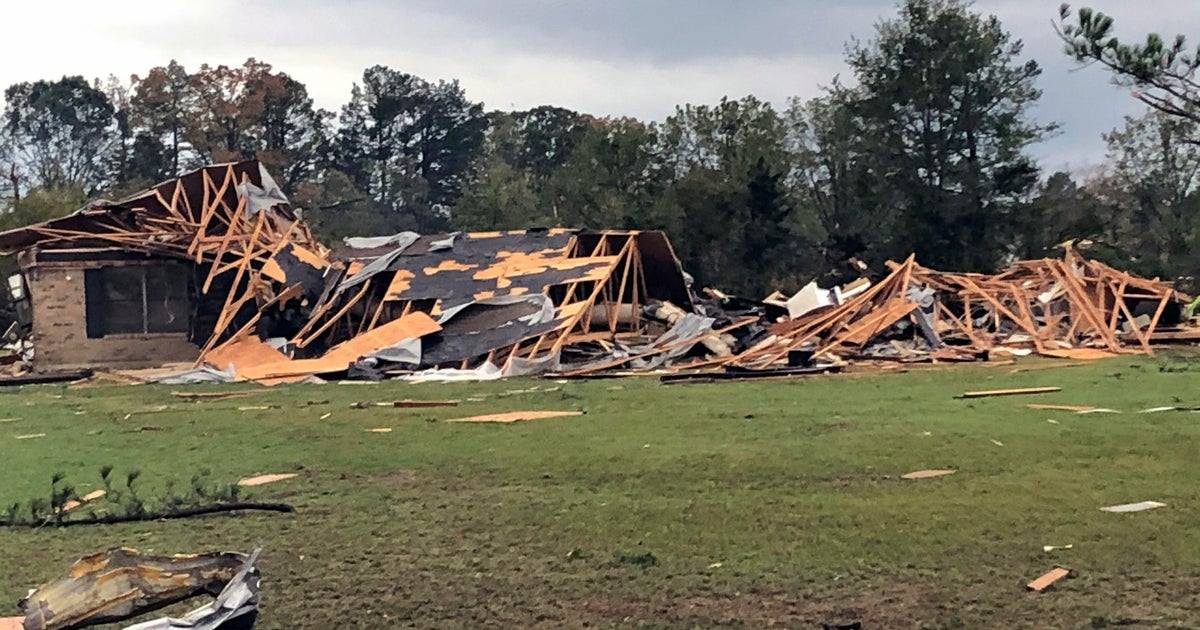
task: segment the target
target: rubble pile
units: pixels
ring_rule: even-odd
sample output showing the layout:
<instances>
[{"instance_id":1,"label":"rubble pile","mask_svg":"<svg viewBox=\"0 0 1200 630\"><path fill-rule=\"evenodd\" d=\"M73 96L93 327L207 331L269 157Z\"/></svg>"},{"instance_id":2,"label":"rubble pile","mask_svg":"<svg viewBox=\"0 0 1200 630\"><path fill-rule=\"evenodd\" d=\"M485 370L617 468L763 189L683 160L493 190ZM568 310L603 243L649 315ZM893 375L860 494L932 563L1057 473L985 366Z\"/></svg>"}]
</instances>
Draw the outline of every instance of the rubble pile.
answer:
<instances>
[{"instance_id":1,"label":"rubble pile","mask_svg":"<svg viewBox=\"0 0 1200 630\"><path fill-rule=\"evenodd\" d=\"M1138 278L1086 258L1068 247L1064 258L1018 262L996 275L940 272L923 268L912 258L889 265L887 276L824 289L812 282L790 297L776 293L762 300L743 299L708 288L696 296L664 233L651 231L585 231L558 229L428 235L411 233L348 239L333 249L317 241L261 164L250 161L208 166L117 202L97 202L63 218L0 233L0 253L17 253L23 274L7 283L23 320L12 341L23 350L19 363L40 372L98 369L159 382L250 380L267 385L324 378L483 379L546 373L575 377L655 370L714 369L744 373L879 361L972 361L1006 353L1091 358L1123 352L1153 352L1152 343L1200 339L1188 322L1187 298L1162 281Z\"/></svg>"},{"instance_id":2,"label":"rubble pile","mask_svg":"<svg viewBox=\"0 0 1200 630\"><path fill-rule=\"evenodd\" d=\"M816 359L835 362L858 360L934 360L955 361L984 359L996 354L1022 355L1027 354L1088 359L1126 352L1153 353L1152 342L1200 339L1196 329L1180 329L1186 299L1167 282L1139 278L1086 258L1068 246L1064 258L1021 261L995 275L939 272L919 266L912 257L900 264L890 263L890 275L866 288L862 282L827 292L807 286L788 303L792 318L768 326L769 336L727 363L762 368L785 362L799 350Z\"/></svg>"}]
</instances>

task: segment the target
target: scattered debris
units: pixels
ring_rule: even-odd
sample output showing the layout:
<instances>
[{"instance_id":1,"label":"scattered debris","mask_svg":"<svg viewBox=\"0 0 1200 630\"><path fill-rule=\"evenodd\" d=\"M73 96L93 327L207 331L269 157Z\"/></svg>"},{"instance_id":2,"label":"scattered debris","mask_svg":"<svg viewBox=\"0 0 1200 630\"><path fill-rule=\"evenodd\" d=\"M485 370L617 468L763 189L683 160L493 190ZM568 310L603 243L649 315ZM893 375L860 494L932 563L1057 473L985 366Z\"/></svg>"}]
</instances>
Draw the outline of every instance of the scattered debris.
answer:
<instances>
[{"instance_id":1,"label":"scattered debris","mask_svg":"<svg viewBox=\"0 0 1200 630\"><path fill-rule=\"evenodd\" d=\"M559 417L584 415L584 411L516 411L451 419L444 422L481 422L510 423L519 421L545 419Z\"/></svg>"},{"instance_id":2,"label":"scattered debris","mask_svg":"<svg viewBox=\"0 0 1200 630\"><path fill-rule=\"evenodd\" d=\"M327 412L318 418L320 420L325 420L332 416L332 412Z\"/></svg>"},{"instance_id":3,"label":"scattered debris","mask_svg":"<svg viewBox=\"0 0 1200 630\"><path fill-rule=\"evenodd\" d=\"M390 433L394 430L389 427L379 427L375 428L366 429L365 431L375 433Z\"/></svg>"},{"instance_id":4,"label":"scattered debris","mask_svg":"<svg viewBox=\"0 0 1200 630\"><path fill-rule=\"evenodd\" d=\"M1043 551L1048 553L1060 550L1069 550L1073 548L1073 544L1069 544L1060 546L1048 545L1043 545Z\"/></svg>"},{"instance_id":5,"label":"scattered debris","mask_svg":"<svg viewBox=\"0 0 1200 630\"><path fill-rule=\"evenodd\" d=\"M1004 445L1002 442L991 438L991 442L995 445L999 447L1003 447Z\"/></svg>"},{"instance_id":6,"label":"scattered debris","mask_svg":"<svg viewBox=\"0 0 1200 630\"><path fill-rule=\"evenodd\" d=\"M1031 409L1042 410L1056 410L1078 412L1096 409L1096 407L1092 406L1065 405L1057 404L1036 404L1030 403L1025 406Z\"/></svg>"},{"instance_id":7,"label":"scattered debris","mask_svg":"<svg viewBox=\"0 0 1200 630\"><path fill-rule=\"evenodd\" d=\"M77 499L72 499L63 504L61 510L65 512L79 507L86 503L90 502L105 496L106 494L106 490L94 490Z\"/></svg>"},{"instance_id":8,"label":"scattered debris","mask_svg":"<svg viewBox=\"0 0 1200 630\"><path fill-rule=\"evenodd\" d=\"M1070 575L1072 571L1063 567L1055 567L1050 571L1038 578L1028 584L1026 589L1036 592L1042 592L1053 584L1061 579Z\"/></svg>"},{"instance_id":9,"label":"scattered debris","mask_svg":"<svg viewBox=\"0 0 1200 630\"><path fill-rule=\"evenodd\" d=\"M1099 508L1101 511L1113 513L1122 513L1137 512L1164 507L1166 507L1165 503L1154 501L1144 501L1136 503L1123 504Z\"/></svg>"},{"instance_id":10,"label":"scattered debris","mask_svg":"<svg viewBox=\"0 0 1200 630\"><path fill-rule=\"evenodd\" d=\"M1090 408L1082 410L1076 412L1077 415L1083 415L1101 413L1114 414L1118 414L1122 413L1121 411L1112 409L1104 408Z\"/></svg>"},{"instance_id":11,"label":"scattered debris","mask_svg":"<svg viewBox=\"0 0 1200 630\"><path fill-rule=\"evenodd\" d=\"M15 436L15 439L21 440L28 439L41 438L47 435L44 433L38 433L36 434L28 434Z\"/></svg>"},{"instance_id":12,"label":"scattered debris","mask_svg":"<svg viewBox=\"0 0 1200 630\"><path fill-rule=\"evenodd\" d=\"M9 386L16 386L65 382L72 382L88 378L92 375L92 370L70 370L68 371L50 371L24 374L15 376L0 376L0 387Z\"/></svg>"},{"instance_id":13,"label":"scattered debris","mask_svg":"<svg viewBox=\"0 0 1200 630\"><path fill-rule=\"evenodd\" d=\"M374 407L395 408L420 408L457 406L460 402L456 400L427 400L425 401L404 399L406 400L387 402L359 402L351 404L350 407L356 409L365 409Z\"/></svg>"},{"instance_id":14,"label":"scattered debris","mask_svg":"<svg viewBox=\"0 0 1200 630\"><path fill-rule=\"evenodd\" d=\"M955 473L955 470L939 469L935 469L933 470L921 470L908 473L901 476L904 479L920 479L929 478L947 475Z\"/></svg>"},{"instance_id":15,"label":"scattered debris","mask_svg":"<svg viewBox=\"0 0 1200 630\"><path fill-rule=\"evenodd\" d=\"M1055 419L1047 419L1046 421L1049 423L1054 424L1061 424Z\"/></svg>"},{"instance_id":16,"label":"scattered debris","mask_svg":"<svg viewBox=\"0 0 1200 630\"><path fill-rule=\"evenodd\" d=\"M232 630L236 628L249 629L256 619L258 610L259 579L257 570L254 565L262 548L258 548L246 560L241 569L225 586L214 601L179 618L168 617L137 624L129 627L124 630Z\"/></svg>"},{"instance_id":17,"label":"scattered debris","mask_svg":"<svg viewBox=\"0 0 1200 630\"><path fill-rule=\"evenodd\" d=\"M1061 391L1061 387L1034 387L1026 388L973 391L961 394L958 398L976 398L1002 396L1036 394L1057 392Z\"/></svg>"},{"instance_id":18,"label":"scattered debris","mask_svg":"<svg viewBox=\"0 0 1200 630\"><path fill-rule=\"evenodd\" d=\"M267 474L240 479L236 484L240 486L247 487L257 486L293 478L299 476L295 473L285 473L281 474Z\"/></svg>"},{"instance_id":19,"label":"scattered debris","mask_svg":"<svg viewBox=\"0 0 1200 630\"><path fill-rule=\"evenodd\" d=\"M23 623L25 630L64 630L125 620L187 599L205 592L218 593L233 580L248 563L248 557L239 553L217 553L164 556L144 555L133 549L120 548L82 558L73 564L64 576L40 586L19 602L18 606L25 615Z\"/></svg>"},{"instance_id":20,"label":"scattered debris","mask_svg":"<svg viewBox=\"0 0 1200 630\"><path fill-rule=\"evenodd\" d=\"M253 396L264 394L266 390L241 390L243 391L219 392L194 392L172 391L173 396L187 400L215 400Z\"/></svg>"}]
</instances>

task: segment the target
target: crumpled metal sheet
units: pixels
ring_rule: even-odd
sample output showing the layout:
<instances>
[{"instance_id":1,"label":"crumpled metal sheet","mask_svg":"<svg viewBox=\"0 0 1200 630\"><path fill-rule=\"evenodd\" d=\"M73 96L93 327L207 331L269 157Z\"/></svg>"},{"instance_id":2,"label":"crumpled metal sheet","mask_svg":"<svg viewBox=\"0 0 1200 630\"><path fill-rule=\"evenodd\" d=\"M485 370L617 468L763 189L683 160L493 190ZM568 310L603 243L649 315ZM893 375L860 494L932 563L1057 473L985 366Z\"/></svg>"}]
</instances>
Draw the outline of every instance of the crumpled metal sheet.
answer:
<instances>
[{"instance_id":1,"label":"crumpled metal sheet","mask_svg":"<svg viewBox=\"0 0 1200 630\"><path fill-rule=\"evenodd\" d=\"M161 556L144 555L133 549L119 548L85 557L75 562L64 575L39 587L19 602L18 607L25 613L24 630L66 630L119 621L152 611L206 592L215 596L236 576L246 563L247 556L239 553L214 553L195 555Z\"/></svg>"},{"instance_id":2,"label":"crumpled metal sheet","mask_svg":"<svg viewBox=\"0 0 1200 630\"><path fill-rule=\"evenodd\" d=\"M233 630L234 626L238 628L250 628L257 617L259 586L260 582L258 573L254 565L261 551L261 547L253 551L245 561L241 569L228 583L215 600L179 618L166 617L129 626L124 630L218 630Z\"/></svg>"}]
</instances>

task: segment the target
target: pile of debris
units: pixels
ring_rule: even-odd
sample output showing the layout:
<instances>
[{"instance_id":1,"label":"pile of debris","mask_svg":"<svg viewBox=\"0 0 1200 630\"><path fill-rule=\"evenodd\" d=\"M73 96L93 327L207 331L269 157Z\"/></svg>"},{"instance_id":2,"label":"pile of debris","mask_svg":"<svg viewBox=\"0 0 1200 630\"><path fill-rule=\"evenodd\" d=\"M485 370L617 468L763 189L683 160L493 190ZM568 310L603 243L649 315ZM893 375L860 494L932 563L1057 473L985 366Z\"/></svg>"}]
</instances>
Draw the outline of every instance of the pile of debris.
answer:
<instances>
[{"instance_id":1,"label":"pile of debris","mask_svg":"<svg viewBox=\"0 0 1200 630\"><path fill-rule=\"evenodd\" d=\"M1200 339L1200 328L1159 330L1164 322L1173 326L1183 324L1186 299L1167 282L1139 278L1085 258L1068 246L1064 258L1020 261L996 275L939 272L918 266L912 257L900 264L890 263L891 274L874 285L862 280L830 292L808 286L787 302L791 317L769 327L769 336L725 364L762 368L785 362L823 360L835 363L856 360L931 361L967 361L988 358L997 354L1020 355L1032 354L1062 358L1095 359L1123 352L1153 353L1152 342Z\"/></svg>"},{"instance_id":2,"label":"pile of debris","mask_svg":"<svg viewBox=\"0 0 1200 630\"><path fill-rule=\"evenodd\" d=\"M1063 260L1024 261L997 275L941 273L920 267L911 257L874 283L868 277L827 291L812 283L790 298L777 294L762 302L735 298L710 289L697 298L664 233L651 231L579 231L562 229L352 238L333 250L316 241L269 174L255 161L205 167L120 201L95 203L69 216L0 234L0 253L18 253L22 274L7 283L23 317L15 337L23 350L22 363L38 370L153 369L126 373L151 381L247 380L270 384L325 378L485 379L539 373L579 376L660 369L711 368L758 370L860 361L975 360L1000 352L1076 356L1132 351L1151 352L1151 342L1200 338L1190 329L1159 330L1183 323L1185 299L1164 282L1136 278L1069 251Z\"/></svg>"},{"instance_id":3,"label":"pile of debris","mask_svg":"<svg viewBox=\"0 0 1200 630\"><path fill-rule=\"evenodd\" d=\"M144 555L133 549L119 548L81 558L64 575L33 590L18 603L24 617L0 619L0 628L11 627L27 630L69 630L130 619L206 593L215 596L214 600L179 618L165 617L127 626L125 630L217 630L221 628L251 628L257 618L260 582L256 561L261 551L257 549L248 555L237 553L213 553L172 556Z\"/></svg>"}]
</instances>

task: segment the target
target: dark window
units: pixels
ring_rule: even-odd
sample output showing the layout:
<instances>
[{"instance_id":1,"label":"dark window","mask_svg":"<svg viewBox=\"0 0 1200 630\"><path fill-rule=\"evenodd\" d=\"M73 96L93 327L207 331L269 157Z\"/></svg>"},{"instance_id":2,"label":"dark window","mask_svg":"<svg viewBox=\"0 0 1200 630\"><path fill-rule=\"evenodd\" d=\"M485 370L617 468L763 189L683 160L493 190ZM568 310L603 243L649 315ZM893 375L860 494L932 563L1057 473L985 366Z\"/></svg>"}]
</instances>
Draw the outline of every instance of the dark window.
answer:
<instances>
[{"instance_id":1,"label":"dark window","mask_svg":"<svg viewBox=\"0 0 1200 630\"><path fill-rule=\"evenodd\" d=\"M114 334L185 333L189 331L189 275L185 267L180 265L160 265L156 266L124 266L85 270L85 289L87 332L88 338L98 338Z\"/></svg>"}]
</instances>

